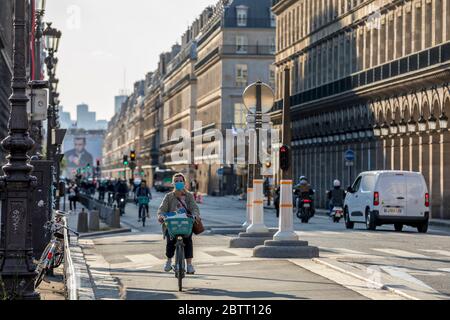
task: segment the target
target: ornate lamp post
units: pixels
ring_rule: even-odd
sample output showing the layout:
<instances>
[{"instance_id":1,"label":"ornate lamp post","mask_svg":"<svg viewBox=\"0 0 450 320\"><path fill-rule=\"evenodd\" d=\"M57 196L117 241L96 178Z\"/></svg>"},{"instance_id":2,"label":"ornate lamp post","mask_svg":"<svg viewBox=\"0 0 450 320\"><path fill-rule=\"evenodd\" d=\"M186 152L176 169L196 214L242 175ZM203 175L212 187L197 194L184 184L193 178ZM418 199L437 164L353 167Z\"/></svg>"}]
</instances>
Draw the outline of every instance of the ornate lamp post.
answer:
<instances>
[{"instance_id":1,"label":"ornate lamp post","mask_svg":"<svg viewBox=\"0 0 450 320\"><path fill-rule=\"evenodd\" d=\"M437 124L437 120L436 118L432 113L428 120L429 128L431 130L436 130Z\"/></svg>"},{"instance_id":2,"label":"ornate lamp post","mask_svg":"<svg viewBox=\"0 0 450 320\"><path fill-rule=\"evenodd\" d=\"M399 130L400 134L405 134L407 131L407 125L406 121L402 118L400 122L398 128L399 126Z\"/></svg>"},{"instance_id":3,"label":"ornate lamp post","mask_svg":"<svg viewBox=\"0 0 450 320\"><path fill-rule=\"evenodd\" d=\"M448 125L448 118L444 112L443 112L439 118L440 128L442 130L447 129Z\"/></svg>"},{"instance_id":4,"label":"ornate lamp post","mask_svg":"<svg viewBox=\"0 0 450 320\"><path fill-rule=\"evenodd\" d=\"M28 98L26 94L27 83L26 72L27 39L26 28L26 0L14 0L14 40L12 94L10 98L11 106L11 114L9 124L9 134L2 142L3 148L9 153L8 162L3 168L6 176L0 177L0 187L2 191L0 254L0 269L1 285L0 295L5 299L40 299L39 294L34 290L35 266L33 262L32 235L32 219L29 200L31 196L31 191L37 184L37 178L30 175L33 168L29 163L27 152L33 147L33 142L28 133L28 118L26 109Z\"/></svg>"},{"instance_id":5,"label":"ornate lamp post","mask_svg":"<svg viewBox=\"0 0 450 320\"><path fill-rule=\"evenodd\" d=\"M422 132L426 131L426 125L427 123L424 117L422 116L424 115L421 115L418 121L418 123L419 131Z\"/></svg>"}]
</instances>

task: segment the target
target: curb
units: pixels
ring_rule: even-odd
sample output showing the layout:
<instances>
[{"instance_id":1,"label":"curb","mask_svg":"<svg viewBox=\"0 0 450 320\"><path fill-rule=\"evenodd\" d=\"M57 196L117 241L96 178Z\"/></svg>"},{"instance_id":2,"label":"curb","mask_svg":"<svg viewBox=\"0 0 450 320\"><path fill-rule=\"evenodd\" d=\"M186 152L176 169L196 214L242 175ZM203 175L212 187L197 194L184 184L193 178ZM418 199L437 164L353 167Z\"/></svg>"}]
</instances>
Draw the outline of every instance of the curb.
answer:
<instances>
[{"instance_id":1,"label":"curb","mask_svg":"<svg viewBox=\"0 0 450 320\"><path fill-rule=\"evenodd\" d=\"M72 292L69 297L69 300L95 300L95 296L93 287L84 254L81 247L78 244L78 239L70 238L70 259L73 266L75 273L71 282L67 283L68 291Z\"/></svg>"},{"instance_id":2,"label":"curb","mask_svg":"<svg viewBox=\"0 0 450 320\"><path fill-rule=\"evenodd\" d=\"M123 228L119 229L101 232L94 232L90 233L80 234L79 239L84 238L109 235L124 233L128 233L132 232L132 229L130 228Z\"/></svg>"},{"instance_id":3,"label":"curb","mask_svg":"<svg viewBox=\"0 0 450 320\"><path fill-rule=\"evenodd\" d=\"M369 282L374 285L378 287L382 290L386 290L410 300L421 300L417 298L409 295L400 290L397 289L390 286L379 283L367 278L358 275L354 273L333 265L327 262L322 260L319 258L313 258L312 261L326 266L337 271L348 275L363 281Z\"/></svg>"}]
</instances>

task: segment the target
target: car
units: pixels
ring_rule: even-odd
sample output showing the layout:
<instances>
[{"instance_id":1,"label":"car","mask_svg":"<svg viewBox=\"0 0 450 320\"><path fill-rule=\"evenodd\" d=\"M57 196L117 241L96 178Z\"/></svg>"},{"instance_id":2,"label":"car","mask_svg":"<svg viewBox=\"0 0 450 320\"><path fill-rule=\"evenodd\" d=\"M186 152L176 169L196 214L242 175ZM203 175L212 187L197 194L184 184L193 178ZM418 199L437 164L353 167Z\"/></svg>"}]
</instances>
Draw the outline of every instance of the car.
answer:
<instances>
[{"instance_id":1,"label":"car","mask_svg":"<svg viewBox=\"0 0 450 320\"><path fill-rule=\"evenodd\" d=\"M360 174L354 182L348 189L344 204L344 213L345 225L347 229L353 229L355 223L365 223L367 230L375 230L377 226L388 224L393 224L396 231L402 231L404 225L415 227L421 233L427 233L430 215L430 199L427 186L424 178L422 174L418 172L402 171L368 171Z\"/></svg>"}]
</instances>

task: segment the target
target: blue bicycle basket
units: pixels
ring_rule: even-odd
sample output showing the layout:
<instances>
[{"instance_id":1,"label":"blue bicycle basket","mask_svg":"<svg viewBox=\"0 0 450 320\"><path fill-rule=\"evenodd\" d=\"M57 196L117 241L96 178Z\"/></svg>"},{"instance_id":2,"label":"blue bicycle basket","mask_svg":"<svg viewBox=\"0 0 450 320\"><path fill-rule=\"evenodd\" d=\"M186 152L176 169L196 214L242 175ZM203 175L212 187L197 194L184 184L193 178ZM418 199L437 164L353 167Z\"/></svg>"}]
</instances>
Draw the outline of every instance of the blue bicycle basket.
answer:
<instances>
[{"instance_id":1,"label":"blue bicycle basket","mask_svg":"<svg viewBox=\"0 0 450 320\"><path fill-rule=\"evenodd\" d=\"M149 197L145 196L139 196L138 199L138 203L141 205L145 205L149 204Z\"/></svg>"},{"instance_id":2,"label":"blue bicycle basket","mask_svg":"<svg viewBox=\"0 0 450 320\"><path fill-rule=\"evenodd\" d=\"M192 218L180 217L175 217L167 219L166 218L165 222L168 232L171 238L173 238L180 235L183 236L189 236L192 232L193 224L193 220Z\"/></svg>"}]
</instances>

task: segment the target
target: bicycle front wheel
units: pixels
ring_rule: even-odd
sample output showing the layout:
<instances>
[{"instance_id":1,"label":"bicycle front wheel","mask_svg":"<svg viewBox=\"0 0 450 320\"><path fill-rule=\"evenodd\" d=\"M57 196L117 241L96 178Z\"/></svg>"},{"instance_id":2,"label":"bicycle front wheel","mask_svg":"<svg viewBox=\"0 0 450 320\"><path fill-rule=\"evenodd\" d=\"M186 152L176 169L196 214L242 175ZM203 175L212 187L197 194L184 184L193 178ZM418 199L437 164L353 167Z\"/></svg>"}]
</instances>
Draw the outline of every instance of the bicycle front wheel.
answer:
<instances>
[{"instance_id":1,"label":"bicycle front wheel","mask_svg":"<svg viewBox=\"0 0 450 320\"><path fill-rule=\"evenodd\" d=\"M178 284L179 290L181 293L182 289L182 280L184 276L184 249L183 242L179 240L177 243L176 252L176 273L178 280Z\"/></svg>"},{"instance_id":2,"label":"bicycle front wheel","mask_svg":"<svg viewBox=\"0 0 450 320\"><path fill-rule=\"evenodd\" d=\"M36 270L38 273L35 283L35 287L36 289L40 285L44 278L48 270L48 267L45 261L49 252L50 252L52 245L53 244L49 243L43 252L40 259L38 264Z\"/></svg>"}]
</instances>

